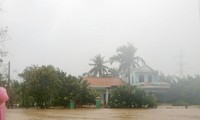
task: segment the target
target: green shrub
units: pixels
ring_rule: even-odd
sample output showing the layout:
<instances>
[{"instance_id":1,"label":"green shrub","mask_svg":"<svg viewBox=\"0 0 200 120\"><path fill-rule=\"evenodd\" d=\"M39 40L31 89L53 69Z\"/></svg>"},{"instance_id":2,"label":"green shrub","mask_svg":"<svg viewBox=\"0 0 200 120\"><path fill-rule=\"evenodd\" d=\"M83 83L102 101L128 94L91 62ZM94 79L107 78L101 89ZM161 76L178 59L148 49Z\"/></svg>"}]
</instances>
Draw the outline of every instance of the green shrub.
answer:
<instances>
[{"instance_id":1,"label":"green shrub","mask_svg":"<svg viewBox=\"0 0 200 120\"><path fill-rule=\"evenodd\" d=\"M141 108L145 107L152 108L157 106L157 98L153 95L147 94L147 93L144 89L140 89L135 87L128 86L124 86L122 87L118 87L111 90L111 94L109 100L109 106L112 108Z\"/></svg>"}]
</instances>

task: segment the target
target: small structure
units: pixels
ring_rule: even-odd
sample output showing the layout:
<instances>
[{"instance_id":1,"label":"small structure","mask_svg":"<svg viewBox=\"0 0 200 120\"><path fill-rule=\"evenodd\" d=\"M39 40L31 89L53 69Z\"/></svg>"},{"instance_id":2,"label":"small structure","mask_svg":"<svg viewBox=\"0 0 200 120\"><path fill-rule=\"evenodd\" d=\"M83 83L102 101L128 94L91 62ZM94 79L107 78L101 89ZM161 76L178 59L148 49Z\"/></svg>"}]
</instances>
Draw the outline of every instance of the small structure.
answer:
<instances>
[{"instance_id":1,"label":"small structure","mask_svg":"<svg viewBox=\"0 0 200 120\"><path fill-rule=\"evenodd\" d=\"M109 92L109 91L112 87L121 86L125 85L125 84L120 78L108 77L101 77L103 78L97 77L83 77L83 81L84 80L88 82L90 87L96 90L98 90L96 91L100 94L99 95L102 99L101 98L101 102L103 105L107 105L108 104Z\"/></svg>"}]
</instances>

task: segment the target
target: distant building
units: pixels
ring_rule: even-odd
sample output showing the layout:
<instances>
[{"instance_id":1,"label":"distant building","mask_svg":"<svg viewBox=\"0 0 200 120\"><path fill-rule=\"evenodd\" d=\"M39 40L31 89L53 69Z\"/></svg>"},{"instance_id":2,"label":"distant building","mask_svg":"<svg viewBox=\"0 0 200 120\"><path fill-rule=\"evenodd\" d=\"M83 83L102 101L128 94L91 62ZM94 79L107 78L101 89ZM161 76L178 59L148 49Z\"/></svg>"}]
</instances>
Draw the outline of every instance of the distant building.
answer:
<instances>
[{"instance_id":1,"label":"distant building","mask_svg":"<svg viewBox=\"0 0 200 120\"><path fill-rule=\"evenodd\" d=\"M102 99L102 104L107 105L108 103L109 91L112 87L121 86L125 85L125 84L120 78L110 77L101 77L103 78L95 77L83 77L82 79L88 82L90 87L96 90L98 90L96 91L100 94L99 95Z\"/></svg>"},{"instance_id":2,"label":"distant building","mask_svg":"<svg viewBox=\"0 0 200 120\"><path fill-rule=\"evenodd\" d=\"M152 68L146 65L142 66L137 68L131 69L130 78L130 84L133 85L137 85L135 86L140 85L149 84L155 82L159 80L158 73L159 72L152 69ZM124 80L124 82L129 83L128 78L130 76L125 75L127 74L122 74L122 80Z\"/></svg>"},{"instance_id":3,"label":"distant building","mask_svg":"<svg viewBox=\"0 0 200 120\"><path fill-rule=\"evenodd\" d=\"M145 89L150 92L156 93L157 92L166 92L167 89L168 91L169 85L169 84L165 82L161 82L159 76L158 71L153 70L152 68L146 65L139 67L131 70L130 78L130 85L140 87ZM83 77L82 79L88 82L90 87L96 90L101 98L102 102L102 104L106 105L108 104L109 92L113 87L122 86L129 84L128 78L129 77L122 73L121 78L111 77L100 77L102 78L96 77Z\"/></svg>"},{"instance_id":4,"label":"distant building","mask_svg":"<svg viewBox=\"0 0 200 120\"><path fill-rule=\"evenodd\" d=\"M136 86L144 88L149 91L154 92L160 92L165 91L169 88L169 84L165 82L161 82L160 79L158 72L147 65L143 65L143 66L137 68L131 69L130 78L130 83L132 86ZM121 77L124 82L128 84L129 83L128 76L126 74L122 74Z\"/></svg>"}]
</instances>

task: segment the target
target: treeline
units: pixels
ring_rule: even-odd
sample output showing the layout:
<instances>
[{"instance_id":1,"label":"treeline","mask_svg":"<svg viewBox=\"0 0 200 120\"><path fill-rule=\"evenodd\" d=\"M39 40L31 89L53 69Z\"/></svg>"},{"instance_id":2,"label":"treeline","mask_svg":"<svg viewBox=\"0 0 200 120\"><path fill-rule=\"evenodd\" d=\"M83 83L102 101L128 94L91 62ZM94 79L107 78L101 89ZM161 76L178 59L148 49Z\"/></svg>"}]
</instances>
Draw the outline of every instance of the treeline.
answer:
<instances>
[{"instance_id":1,"label":"treeline","mask_svg":"<svg viewBox=\"0 0 200 120\"><path fill-rule=\"evenodd\" d=\"M165 93L157 94L157 98L158 97L160 102L164 102L171 103L174 105L190 105L188 104L195 105L200 105L200 75L190 76L188 74L188 76L181 78L175 76L171 76L165 77L164 81L170 82L171 85L169 90Z\"/></svg>"},{"instance_id":2,"label":"treeline","mask_svg":"<svg viewBox=\"0 0 200 120\"><path fill-rule=\"evenodd\" d=\"M80 80L82 79L71 75L66 75L66 73L57 68L52 67L54 66L49 65L47 66L31 66L26 68L19 76L23 78L23 82L13 81L8 92L10 97L9 104L11 108L13 104L18 104L22 107L32 107L36 106L42 108L48 108L52 106L62 106L66 108L69 104L72 99L76 104L79 107L86 104L95 104L95 100L97 95L96 91L88 87L88 83L84 81Z\"/></svg>"},{"instance_id":3,"label":"treeline","mask_svg":"<svg viewBox=\"0 0 200 120\"><path fill-rule=\"evenodd\" d=\"M49 108L55 106L63 106L64 108L68 107L71 100L73 100L78 108L84 105L89 105L93 104L94 105L96 101L96 97L98 96L97 92L93 89L89 87L88 88L89 84L85 81L81 80L82 79L71 75L66 75L66 73L50 65L46 66L33 66L27 67L19 76L24 80L20 82L18 81L12 80L9 87L7 86L6 88L8 92L10 98L6 106L13 108L13 105L19 105L19 107L23 107L27 108L32 107ZM121 87L116 87L111 89L109 100L109 107L114 108L131 108L156 107L157 105L156 97L152 95L147 93L145 90L134 87L128 85ZM1 81L2 84L7 85L6 81Z\"/></svg>"},{"instance_id":4,"label":"treeline","mask_svg":"<svg viewBox=\"0 0 200 120\"><path fill-rule=\"evenodd\" d=\"M7 80L3 80L2 76L0 82L1 86L5 86L8 92L10 98L7 104L9 108L14 106L12 105L18 105L21 107L33 107L48 108L52 106L61 106L65 107L65 108L69 106L70 100L74 101L77 107L81 107L83 105L91 104L95 104L96 97L98 96L97 92L93 89L89 87L87 82L80 80L82 79L71 75L68 75L64 72L59 69L49 65L47 66L31 66L26 68L19 76L23 79L21 82L14 80L13 79L8 87ZM153 107L157 107L157 99L159 103L160 102L170 103L174 105L200 105L200 75L194 76L189 76L182 78L172 76L162 77L161 81L169 82L171 85L168 91L164 93L154 94L149 93L142 89L127 85L127 86L112 88L110 91L109 103L109 107L114 108L132 108Z\"/></svg>"}]
</instances>

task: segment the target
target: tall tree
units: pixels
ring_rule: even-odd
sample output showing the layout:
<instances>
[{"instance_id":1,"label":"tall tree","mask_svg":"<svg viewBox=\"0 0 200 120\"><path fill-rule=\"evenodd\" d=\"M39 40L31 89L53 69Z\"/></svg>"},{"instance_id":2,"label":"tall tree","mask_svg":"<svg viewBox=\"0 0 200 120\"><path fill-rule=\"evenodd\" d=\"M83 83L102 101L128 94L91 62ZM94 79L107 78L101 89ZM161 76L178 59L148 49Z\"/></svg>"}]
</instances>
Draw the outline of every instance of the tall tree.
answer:
<instances>
[{"instance_id":1,"label":"tall tree","mask_svg":"<svg viewBox=\"0 0 200 120\"><path fill-rule=\"evenodd\" d=\"M109 76L114 77L119 77L120 73L120 71L116 68L111 68L107 71L109 72Z\"/></svg>"},{"instance_id":2,"label":"tall tree","mask_svg":"<svg viewBox=\"0 0 200 120\"><path fill-rule=\"evenodd\" d=\"M119 64L119 71L123 73L125 73L128 78L129 83L130 85L130 73L132 68L136 68L137 67L145 64L145 62L141 57L137 56L135 56L135 54L137 50L133 45L134 44L129 43L126 45L121 46L116 49L117 54L110 58L111 65L114 62L118 62Z\"/></svg>"},{"instance_id":3,"label":"tall tree","mask_svg":"<svg viewBox=\"0 0 200 120\"><path fill-rule=\"evenodd\" d=\"M44 66L38 67L39 66L28 67L23 71L24 72L18 75L24 79L24 83L27 85L28 95L33 97L38 106L42 108L48 108L51 100L52 97L53 99L54 93L55 95L58 91L58 85L59 81L57 75L57 69L50 65L46 66Z\"/></svg>"},{"instance_id":4,"label":"tall tree","mask_svg":"<svg viewBox=\"0 0 200 120\"><path fill-rule=\"evenodd\" d=\"M107 74L108 68L109 67L105 66L106 61L104 59L104 57L103 57L99 54L94 57L95 58L89 59L94 63L89 64L90 66L94 66L93 67L89 72L89 74L93 75L91 76L96 76L101 77Z\"/></svg>"}]
</instances>

